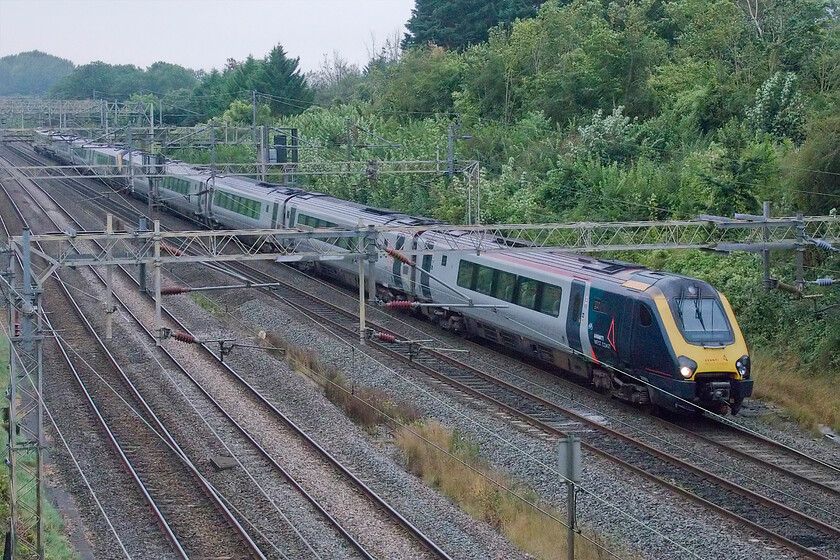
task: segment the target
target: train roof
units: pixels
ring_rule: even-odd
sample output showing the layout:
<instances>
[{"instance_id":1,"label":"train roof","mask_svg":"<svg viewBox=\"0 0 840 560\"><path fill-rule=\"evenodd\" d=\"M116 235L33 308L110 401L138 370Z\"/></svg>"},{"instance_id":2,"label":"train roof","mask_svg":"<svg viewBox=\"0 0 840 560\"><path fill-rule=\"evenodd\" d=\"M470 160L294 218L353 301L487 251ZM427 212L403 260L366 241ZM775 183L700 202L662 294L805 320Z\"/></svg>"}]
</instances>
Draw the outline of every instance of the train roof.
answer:
<instances>
[{"instance_id":1,"label":"train roof","mask_svg":"<svg viewBox=\"0 0 840 560\"><path fill-rule=\"evenodd\" d=\"M444 224L444 222L430 218L412 216L402 212L370 206L348 201L318 193L308 193L304 190L304 194L298 195L297 200L307 201L317 198L317 200L313 200L312 209L329 215L336 219L330 221L342 222L352 227L358 224L360 219L364 224L379 226L403 226L407 227Z\"/></svg>"}]
</instances>

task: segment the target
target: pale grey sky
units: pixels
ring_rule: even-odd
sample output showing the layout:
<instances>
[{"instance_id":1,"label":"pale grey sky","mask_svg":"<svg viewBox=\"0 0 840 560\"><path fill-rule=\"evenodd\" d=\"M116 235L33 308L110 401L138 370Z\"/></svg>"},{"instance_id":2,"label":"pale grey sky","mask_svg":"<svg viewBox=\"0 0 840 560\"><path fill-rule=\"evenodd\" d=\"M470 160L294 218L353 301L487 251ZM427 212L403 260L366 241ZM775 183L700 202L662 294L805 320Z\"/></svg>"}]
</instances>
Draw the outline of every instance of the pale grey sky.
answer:
<instances>
[{"instance_id":1,"label":"pale grey sky","mask_svg":"<svg viewBox=\"0 0 840 560\"><path fill-rule=\"evenodd\" d=\"M415 0L0 0L0 57L25 51L38 50L70 60L79 66L97 60L112 64L132 64L144 68L160 60L195 69L223 68L227 58L244 59L250 54L261 59L279 42L290 56L299 57L302 71L317 69L324 55L337 50L348 60L363 66L372 47L379 49L395 32L401 40Z\"/></svg>"}]
</instances>

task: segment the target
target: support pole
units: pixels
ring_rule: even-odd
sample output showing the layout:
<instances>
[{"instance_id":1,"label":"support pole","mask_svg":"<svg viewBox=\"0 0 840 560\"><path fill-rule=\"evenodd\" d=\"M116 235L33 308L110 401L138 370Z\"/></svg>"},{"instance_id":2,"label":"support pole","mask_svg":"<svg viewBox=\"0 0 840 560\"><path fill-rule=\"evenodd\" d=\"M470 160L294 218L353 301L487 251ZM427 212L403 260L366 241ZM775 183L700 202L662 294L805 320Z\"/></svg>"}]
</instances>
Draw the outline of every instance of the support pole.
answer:
<instances>
[{"instance_id":1,"label":"support pole","mask_svg":"<svg viewBox=\"0 0 840 560\"><path fill-rule=\"evenodd\" d=\"M353 154L352 145L352 136L351 132L352 126L352 120L348 118L346 121L346 157L348 164L348 171L352 160L352 152Z\"/></svg>"},{"instance_id":2,"label":"support pole","mask_svg":"<svg viewBox=\"0 0 840 560\"><path fill-rule=\"evenodd\" d=\"M358 258L359 270L359 336L361 345L365 345L365 328L366 324L365 313L366 309L365 300L365 256L360 247L360 253ZM360 243L362 238L360 236Z\"/></svg>"},{"instance_id":3,"label":"support pole","mask_svg":"<svg viewBox=\"0 0 840 560\"><path fill-rule=\"evenodd\" d=\"M45 547L43 509L44 497L44 475L43 452L46 446L43 425L44 408L43 391L43 315L41 311L41 292L39 289L35 301L35 307L38 312L37 317L36 365L37 369L36 379L37 391L35 397L37 401L37 430L35 451L36 455L36 509L37 521L36 550L39 559L45 559Z\"/></svg>"},{"instance_id":4,"label":"support pole","mask_svg":"<svg viewBox=\"0 0 840 560\"><path fill-rule=\"evenodd\" d=\"M772 290L772 281L770 275L770 251L765 247L762 251L763 259L763 283L765 290ZM765 223L763 230L763 239L765 243L769 242L769 227L766 222L770 219L770 201L763 201L763 216Z\"/></svg>"},{"instance_id":5,"label":"support pole","mask_svg":"<svg viewBox=\"0 0 840 560\"><path fill-rule=\"evenodd\" d=\"M574 560L575 554L576 508L576 484L580 483L581 470L580 438L574 435L570 435L559 441L557 449L558 457L558 470L567 486L567 510L568 514L567 531L567 556L569 560Z\"/></svg>"},{"instance_id":6,"label":"support pole","mask_svg":"<svg viewBox=\"0 0 840 560\"><path fill-rule=\"evenodd\" d=\"M138 265L138 278L139 292L142 293L146 292L147 288L146 283L146 266L145 262L140 262ZM145 217L140 217L138 227L138 233L146 232L148 231L147 218Z\"/></svg>"},{"instance_id":7,"label":"support pole","mask_svg":"<svg viewBox=\"0 0 840 560\"><path fill-rule=\"evenodd\" d=\"M114 310L113 277L113 265L108 264L106 268L106 291L105 314L105 335L106 341L112 341L112 322ZM113 215L108 213L106 219L106 234L113 234ZM112 257L112 244L108 241L107 248L107 259L110 261Z\"/></svg>"},{"instance_id":8,"label":"support pole","mask_svg":"<svg viewBox=\"0 0 840 560\"><path fill-rule=\"evenodd\" d=\"M134 192L133 176L133 146L132 127L129 122L128 129L128 151L129 149L128 158L128 184L129 192L132 193ZM151 201L150 203L150 212L151 210Z\"/></svg>"},{"instance_id":9,"label":"support pole","mask_svg":"<svg viewBox=\"0 0 840 560\"><path fill-rule=\"evenodd\" d=\"M259 165L260 171L259 175L261 181L265 182L266 180L266 142L266 131L265 126L260 126L258 131L259 133Z\"/></svg>"},{"instance_id":10,"label":"support pole","mask_svg":"<svg viewBox=\"0 0 840 560\"><path fill-rule=\"evenodd\" d=\"M257 112L256 105L256 90L252 90L252 128L253 140L256 146L257 142L257 129L256 116Z\"/></svg>"},{"instance_id":11,"label":"support pole","mask_svg":"<svg viewBox=\"0 0 840 560\"><path fill-rule=\"evenodd\" d=\"M805 286L804 273L805 232L804 216L802 212L798 212L796 216L797 222L797 232L796 265L796 286L798 291L802 292Z\"/></svg>"},{"instance_id":12,"label":"support pole","mask_svg":"<svg viewBox=\"0 0 840 560\"><path fill-rule=\"evenodd\" d=\"M154 220L154 248L155 286L155 322L156 346L161 346L161 342L163 333L162 329L161 290L161 268L160 253L161 249L160 224L160 220Z\"/></svg>"},{"instance_id":13,"label":"support pole","mask_svg":"<svg viewBox=\"0 0 840 560\"><path fill-rule=\"evenodd\" d=\"M9 438L8 442L10 478L9 485L11 558L33 558L33 551L39 559L44 559L43 494L43 403L41 399L43 358L42 349L42 315L40 311L41 289L32 284L30 230L23 229L21 264L23 275L23 284L20 290L12 288L6 296L9 302L10 334ZM11 282L11 266L8 276Z\"/></svg>"}]
</instances>

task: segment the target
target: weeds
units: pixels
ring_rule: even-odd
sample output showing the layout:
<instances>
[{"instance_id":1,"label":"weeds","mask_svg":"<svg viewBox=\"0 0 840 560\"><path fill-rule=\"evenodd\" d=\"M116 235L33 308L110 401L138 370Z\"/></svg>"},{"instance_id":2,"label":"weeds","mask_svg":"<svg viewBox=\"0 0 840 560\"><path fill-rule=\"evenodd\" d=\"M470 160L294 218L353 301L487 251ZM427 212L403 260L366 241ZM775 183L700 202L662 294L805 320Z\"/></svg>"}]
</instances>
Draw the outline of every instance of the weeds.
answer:
<instances>
[{"instance_id":1,"label":"weeds","mask_svg":"<svg viewBox=\"0 0 840 560\"><path fill-rule=\"evenodd\" d=\"M272 352L282 353L291 368L316 382L322 389L327 398L342 409L349 418L370 432L375 432L380 424L389 424L392 418L401 424L414 422L420 418L419 410L412 404L391 399L383 390L367 387L360 387L348 382L344 375L336 369L323 363L314 353L292 343L276 333L267 333L266 339L272 346Z\"/></svg>"},{"instance_id":2,"label":"weeds","mask_svg":"<svg viewBox=\"0 0 840 560\"><path fill-rule=\"evenodd\" d=\"M817 373L804 372L802 366L791 358L781 359L762 352L754 352L753 359L754 397L771 401L783 407L791 419L810 429L815 430L818 424L824 424L836 431L840 431L840 409L837 396L840 392L840 379L824 376Z\"/></svg>"},{"instance_id":3,"label":"weeds","mask_svg":"<svg viewBox=\"0 0 840 560\"><path fill-rule=\"evenodd\" d=\"M539 503L539 497L530 489L514 482L502 472L492 469L480 458L477 445L469 441L456 431L450 431L436 422L398 430L396 442L406 457L409 469L428 485L438 489L473 517L491 524L518 547L540 559L553 560L565 559L566 527L555 520L565 518L565 513ZM606 553L587 540L579 536L576 541L576 558L583 560L598 560L609 557ZM588 531L586 537L596 540ZM530 504L538 504L541 511Z\"/></svg>"},{"instance_id":4,"label":"weeds","mask_svg":"<svg viewBox=\"0 0 840 560\"><path fill-rule=\"evenodd\" d=\"M196 292L190 292L189 296L198 306L214 315L221 315L227 311L214 301L200 293Z\"/></svg>"}]
</instances>

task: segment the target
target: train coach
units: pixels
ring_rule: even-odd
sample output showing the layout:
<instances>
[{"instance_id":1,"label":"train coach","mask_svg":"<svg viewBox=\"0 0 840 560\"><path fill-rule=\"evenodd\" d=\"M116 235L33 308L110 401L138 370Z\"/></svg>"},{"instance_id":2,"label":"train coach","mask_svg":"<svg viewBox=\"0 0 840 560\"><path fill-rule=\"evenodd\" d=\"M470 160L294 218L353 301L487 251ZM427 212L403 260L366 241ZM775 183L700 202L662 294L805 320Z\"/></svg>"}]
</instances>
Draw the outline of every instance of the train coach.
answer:
<instances>
[{"instance_id":1,"label":"train coach","mask_svg":"<svg viewBox=\"0 0 840 560\"><path fill-rule=\"evenodd\" d=\"M252 179L211 174L206 170L134 151L134 194L145 198L155 185L159 200L171 210L209 226L233 229L276 228L358 230L369 225L390 227L375 242L383 253L373 266L377 300L430 303L420 308L422 313L445 329L483 338L586 379L597 388L625 401L681 412L711 411L736 414L753 389L747 347L727 298L706 282L685 276L648 270L633 264L544 249L511 251L501 240L489 240L456 230L423 230L424 226L445 225L436 220L367 206L284 185L261 183ZM113 163L120 172L126 164L127 152L41 131L36 145L41 152L95 173ZM317 262L320 271L349 284L358 284L358 267L350 260ZM358 250L354 237L337 237L329 239L307 239L298 249L328 249L338 253ZM414 260L400 254L401 250L418 256ZM454 251L434 251L434 247L450 247Z\"/></svg>"}]
</instances>

